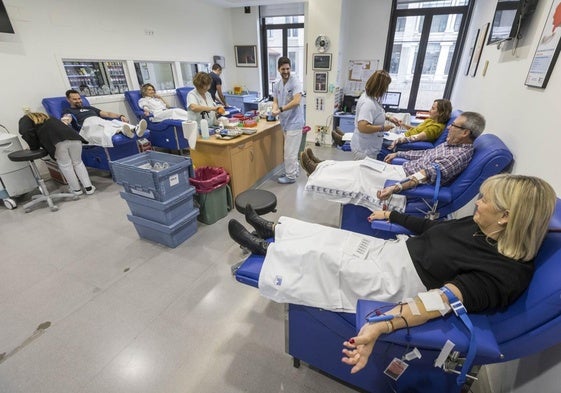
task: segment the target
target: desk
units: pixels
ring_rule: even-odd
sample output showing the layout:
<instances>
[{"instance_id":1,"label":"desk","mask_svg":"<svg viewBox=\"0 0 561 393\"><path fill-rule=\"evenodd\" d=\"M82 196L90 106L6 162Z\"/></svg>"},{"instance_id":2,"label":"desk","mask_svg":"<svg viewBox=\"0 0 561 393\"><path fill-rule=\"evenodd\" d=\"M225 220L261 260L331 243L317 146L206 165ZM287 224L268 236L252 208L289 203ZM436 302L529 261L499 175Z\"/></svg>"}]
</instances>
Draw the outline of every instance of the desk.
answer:
<instances>
[{"instance_id":1,"label":"desk","mask_svg":"<svg viewBox=\"0 0 561 393\"><path fill-rule=\"evenodd\" d=\"M199 136L195 149L191 149L190 155L195 167L209 166L222 167L229 173L231 180L231 185L233 197L250 188L260 179L270 172L283 162L283 156L284 136L279 122L267 122L261 119L256 127L257 131L254 135L245 135L229 140L222 140L212 136L208 139L203 139Z\"/></svg>"},{"instance_id":2,"label":"desk","mask_svg":"<svg viewBox=\"0 0 561 393\"><path fill-rule=\"evenodd\" d=\"M354 132L355 126L355 115L351 113L335 113L334 116L335 123L334 126L339 128L344 133Z\"/></svg>"},{"instance_id":3,"label":"desk","mask_svg":"<svg viewBox=\"0 0 561 393\"><path fill-rule=\"evenodd\" d=\"M257 109L258 104L256 95L252 94L235 95L226 93L224 96L228 105L231 106L237 107L242 113L246 113L250 110Z\"/></svg>"}]
</instances>

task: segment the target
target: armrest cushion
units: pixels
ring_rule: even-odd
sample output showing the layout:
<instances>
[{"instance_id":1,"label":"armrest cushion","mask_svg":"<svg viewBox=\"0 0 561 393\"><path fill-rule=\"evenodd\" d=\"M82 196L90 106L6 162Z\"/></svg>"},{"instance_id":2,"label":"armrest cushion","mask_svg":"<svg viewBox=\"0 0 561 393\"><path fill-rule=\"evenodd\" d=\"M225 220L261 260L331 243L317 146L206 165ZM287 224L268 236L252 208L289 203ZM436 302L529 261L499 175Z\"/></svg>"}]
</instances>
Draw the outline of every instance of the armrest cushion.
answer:
<instances>
[{"instance_id":1,"label":"armrest cushion","mask_svg":"<svg viewBox=\"0 0 561 393\"><path fill-rule=\"evenodd\" d=\"M397 145L397 151L418 150L425 150L429 149L434 148L434 144L430 142L423 141L419 141L417 142L405 143Z\"/></svg>"},{"instance_id":2,"label":"armrest cushion","mask_svg":"<svg viewBox=\"0 0 561 393\"><path fill-rule=\"evenodd\" d=\"M406 190L400 193L410 198L415 198L432 199L434 195L434 185L428 184L423 184L411 189ZM444 202L449 203L452 199L452 191L450 187L441 187L437 198L440 202ZM397 183L397 180L386 180L385 185L383 186L387 187Z\"/></svg>"},{"instance_id":3,"label":"armrest cushion","mask_svg":"<svg viewBox=\"0 0 561 393\"><path fill-rule=\"evenodd\" d=\"M371 222L371 228L376 231L388 232L394 234L401 234L412 235L413 233L406 228L398 224L387 222L389 221L375 220Z\"/></svg>"},{"instance_id":4,"label":"armrest cushion","mask_svg":"<svg viewBox=\"0 0 561 393\"><path fill-rule=\"evenodd\" d=\"M423 354L423 350L440 350L448 339L455 344L454 349L465 355L469 347L470 336L462 321L453 314L450 313L443 317L434 319L422 325L410 328L410 339L406 337L408 329L400 329L390 334L381 336L379 340L404 346L417 347ZM470 314L469 317L473 324L476 337L477 353L478 358L485 358L499 360L500 352L496 339L492 332L487 316L482 314ZM356 322L357 330L366 323L366 315L374 310L392 303L364 300L359 300L357 304Z\"/></svg>"}]
</instances>

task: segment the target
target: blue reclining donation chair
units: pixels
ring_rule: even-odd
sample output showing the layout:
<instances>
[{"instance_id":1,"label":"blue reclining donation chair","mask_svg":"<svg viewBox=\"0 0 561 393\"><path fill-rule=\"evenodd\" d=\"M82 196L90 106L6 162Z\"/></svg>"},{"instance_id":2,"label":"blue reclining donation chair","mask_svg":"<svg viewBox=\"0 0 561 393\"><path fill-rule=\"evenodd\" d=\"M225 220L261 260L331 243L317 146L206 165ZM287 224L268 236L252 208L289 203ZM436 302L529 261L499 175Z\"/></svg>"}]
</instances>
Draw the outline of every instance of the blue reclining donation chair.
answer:
<instances>
[{"instance_id":1,"label":"blue reclining donation chair","mask_svg":"<svg viewBox=\"0 0 561 393\"><path fill-rule=\"evenodd\" d=\"M127 102L132 110L135 114L138 120L143 119L147 121L148 127L151 131L150 141L153 146L174 150L180 150L188 148L188 141L183 137L182 120L175 120L167 119L160 122L154 122L150 116L145 116L142 108L138 105L138 101L142 98L139 90L132 90L124 93Z\"/></svg>"},{"instance_id":2,"label":"blue reclining donation chair","mask_svg":"<svg viewBox=\"0 0 561 393\"><path fill-rule=\"evenodd\" d=\"M87 167L96 168L110 172L109 161L117 160L123 158L139 153L139 147L137 141L138 137L129 138L119 132L112 137L113 147L106 147L91 145L83 145L82 160ZM60 119L64 110L70 106L65 96L60 97L51 97L42 99L42 104L50 116L56 118ZM89 106L90 104L86 97L82 96L83 106ZM150 134L148 129L143 137L150 138Z\"/></svg>"},{"instance_id":3,"label":"blue reclining donation chair","mask_svg":"<svg viewBox=\"0 0 561 393\"><path fill-rule=\"evenodd\" d=\"M424 216L432 212L442 218L462 208L476 196L483 181L491 176L508 170L513 162L513 155L500 138L493 134L483 134L474 141L474 154L469 164L463 172L448 185L440 186L435 198L435 185L429 184L421 185L403 192L407 197L406 213ZM354 205L348 204L343 206L341 228L367 234L373 234L371 226L366 219L370 213L369 209ZM390 231L391 224L384 222L374 222L374 229L379 230L386 228ZM386 186L393 184L400 179L386 181ZM405 160L395 159L392 163L397 164Z\"/></svg>"},{"instance_id":4,"label":"blue reclining donation chair","mask_svg":"<svg viewBox=\"0 0 561 393\"><path fill-rule=\"evenodd\" d=\"M388 335L382 335L375 346L367 367L356 374L350 374L350 366L341 363L342 342L355 335L366 320L367 314L387 304L382 302L359 300L356 314L333 312L311 307L290 304L288 311L287 351L291 355L296 366L302 361L332 376L366 391L374 393L405 392L429 393L440 392L452 393L462 391L457 379L459 370L470 348L470 334L461 320L452 313L419 326L411 328L409 337L405 328ZM470 314L469 318L474 326L475 342L473 353L472 371L476 371L480 365L503 362L528 356L540 352L561 342L561 283L558 278L561 267L561 200L557 199L555 212L550 224L550 229L535 260L535 273L527 290L510 306L499 312L484 314ZM235 277L239 282L257 287L260 271L265 257L251 254L235 271ZM397 382L383 374L385 369L394 357L400 358L415 347L420 351L422 358L408 361L409 366ZM453 342L454 347L443 368L434 368L434 363L447 339Z\"/></svg>"}]
</instances>

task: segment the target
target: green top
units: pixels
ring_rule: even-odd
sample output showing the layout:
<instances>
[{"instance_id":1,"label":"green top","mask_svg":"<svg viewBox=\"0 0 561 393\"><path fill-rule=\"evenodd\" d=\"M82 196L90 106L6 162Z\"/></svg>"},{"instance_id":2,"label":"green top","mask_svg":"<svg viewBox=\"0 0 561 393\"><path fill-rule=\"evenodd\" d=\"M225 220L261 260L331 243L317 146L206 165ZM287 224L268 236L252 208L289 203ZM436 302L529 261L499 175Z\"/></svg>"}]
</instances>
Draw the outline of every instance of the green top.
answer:
<instances>
[{"instance_id":1,"label":"green top","mask_svg":"<svg viewBox=\"0 0 561 393\"><path fill-rule=\"evenodd\" d=\"M438 122L432 119L428 118L429 119L424 120L421 124L416 127L409 129L405 134L406 137L410 137L410 136L419 134L424 131L427 136L427 140L431 142L436 140L440 136L444 130L445 124Z\"/></svg>"}]
</instances>

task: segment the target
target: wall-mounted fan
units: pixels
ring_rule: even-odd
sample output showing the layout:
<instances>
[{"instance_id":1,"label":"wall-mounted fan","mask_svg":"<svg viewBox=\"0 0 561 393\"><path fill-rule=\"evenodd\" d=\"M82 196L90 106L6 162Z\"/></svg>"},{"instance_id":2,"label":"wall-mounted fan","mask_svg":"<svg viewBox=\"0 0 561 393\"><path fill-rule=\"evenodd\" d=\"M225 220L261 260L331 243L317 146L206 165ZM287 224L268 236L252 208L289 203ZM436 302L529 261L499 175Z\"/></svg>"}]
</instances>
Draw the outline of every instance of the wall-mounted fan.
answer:
<instances>
[{"instance_id":1,"label":"wall-mounted fan","mask_svg":"<svg viewBox=\"0 0 561 393\"><path fill-rule=\"evenodd\" d=\"M315 43L315 45L318 51L321 52L325 52L329 47L330 42L328 37L324 35L320 35L316 38Z\"/></svg>"}]
</instances>

